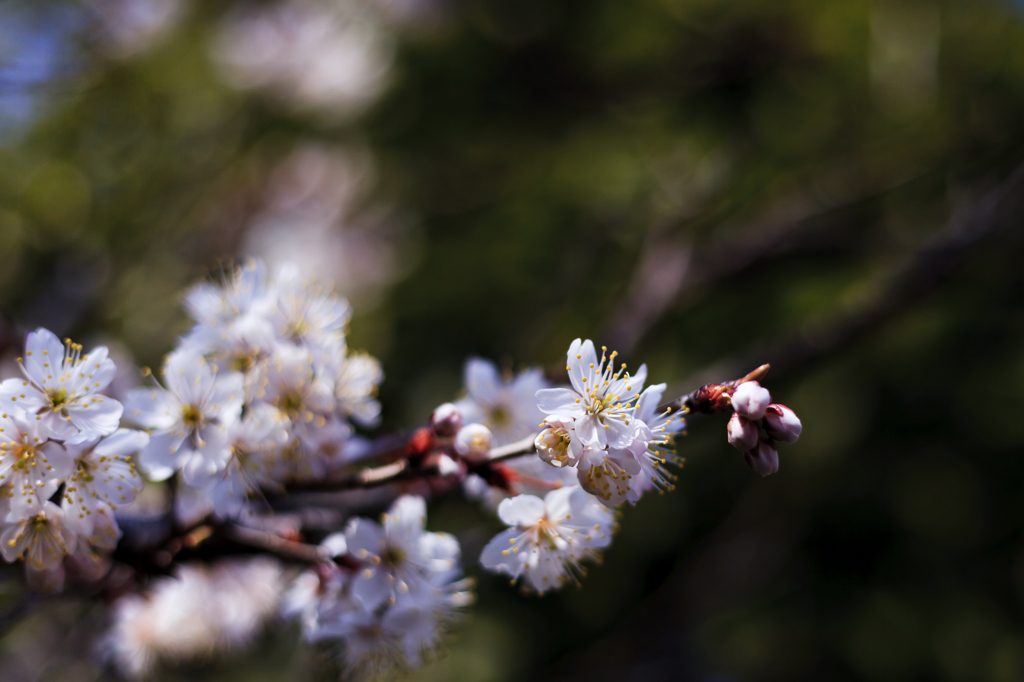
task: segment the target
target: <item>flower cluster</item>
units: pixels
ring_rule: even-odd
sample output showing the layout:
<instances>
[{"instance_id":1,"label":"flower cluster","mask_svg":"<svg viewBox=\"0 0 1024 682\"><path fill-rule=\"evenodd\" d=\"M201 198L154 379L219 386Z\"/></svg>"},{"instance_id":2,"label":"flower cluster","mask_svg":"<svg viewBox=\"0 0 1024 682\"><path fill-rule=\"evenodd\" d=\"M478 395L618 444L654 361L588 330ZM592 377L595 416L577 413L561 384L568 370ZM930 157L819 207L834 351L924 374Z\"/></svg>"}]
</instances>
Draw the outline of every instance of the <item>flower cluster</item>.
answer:
<instances>
[{"instance_id":1,"label":"flower cluster","mask_svg":"<svg viewBox=\"0 0 1024 682\"><path fill-rule=\"evenodd\" d=\"M682 464L673 449L673 439L686 425L678 410L658 408L666 385L644 386L646 367L634 375L611 366L617 354L597 356L592 341L575 340L568 351L570 388L550 388L539 370L527 370L514 377L501 378L493 364L473 358L466 365L466 399L438 407L431 418L437 436L453 435L454 456L465 461L471 473L463 484L468 495L484 499L510 528L492 539L480 558L484 567L522 581L525 588L542 593L577 580L585 573L580 563L609 545L615 528L613 507L626 500L635 504L646 491L672 489L675 477L666 466ZM538 455L502 461L490 461L491 445L505 446L525 437Z\"/></svg>"},{"instance_id":2,"label":"flower cluster","mask_svg":"<svg viewBox=\"0 0 1024 682\"><path fill-rule=\"evenodd\" d=\"M573 340L567 355L568 386L552 387L539 369L504 374L488 361L473 358L466 363L464 397L436 408L427 426L380 452L381 466L340 471L371 450L353 427L375 425L381 409L375 394L383 375L376 359L347 349L348 303L288 266L269 274L260 261L229 270L220 284L202 283L187 293L186 306L195 323L163 365L160 382L126 392L124 404L105 394L117 370L104 346L84 355L82 347L41 328L27 336L21 377L0 382L0 552L6 560L24 559L32 587L59 591L70 568L74 578L96 586L109 572L121 532L116 514L143 489L142 472L153 482L172 480L173 504L161 512L162 533L135 568L154 562L162 574L182 548L194 549L212 535L213 557L224 542L311 566L287 587L283 569L276 560L177 565L172 576L141 581L137 593L123 594L112 607L113 624L101 648L126 677L146 677L162 662L187 661L251 643L272 614L299 621L307 642L326 643L351 678L420 665L440 644L447 627L473 599L472 582L463 577L460 543L452 534L426 531L426 501L400 486L417 478L415 491L461 489L482 502L507 526L482 549L480 565L540 594L580 580L589 561L610 545L620 503L637 503L646 492L672 490L681 459L673 449L688 412L731 413L727 434L754 470L766 476L778 469L777 441L793 442L800 436L801 421L757 383L767 367L728 384L709 384L683 399L662 404L666 384L646 385L646 365L633 374L603 347L600 357L591 341ZM340 492L372 487L360 501L378 505L399 495L380 522L350 514L351 506L323 510L323 522L302 505L302 492ZM260 514L280 510L280 491L296 513ZM311 529L320 544L306 543L302 535ZM122 418L143 430L121 428Z\"/></svg>"},{"instance_id":3,"label":"flower cluster","mask_svg":"<svg viewBox=\"0 0 1024 682\"><path fill-rule=\"evenodd\" d=\"M182 565L172 575L154 580L146 594L126 594L115 602L112 609L112 624L100 645L101 652L124 676L134 679L149 679L158 663L170 664L198 660L216 652L244 647L254 640L267 620L277 612L284 583L283 570L277 561L264 557L224 561L212 566Z\"/></svg>"},{"instance_id":4,"label":"flower cluster","mask_svg":"<svg viewBox=\"0 0 1024 682\"><path fill-rule=\"evenodd\" d=\"M674 477L665 465L681 463L672 449L674 436L685 427L685 421L669 408L659 412L658 406L665 388L665 383L644 388L647 372L645 364L632 376L623 363L617 370L613 363L618 354L603 349L599 359L591 341L576 339L569 348L567 369L572 388L541 389L536 394L538 408L547 415L541 425L543 429L536 439L536 447L541 459L556 468L575 467L580 486L610 508L626 500L635 504L645 492L655 489L672 490Z\"/></svg>"},{"instance_id":5,"label":"flower cluster","mask_svg":"<svg viewBox=\"0 0 1024 682\"><path fill-rule=\"evenodd\" d=\"M733 412L728 423L727 430L729 443L743 453L746 461L751 468L762 476L767 476L778 471L779 463L776 441L792 443L798 439L802 430L802 424L794 411L782 404L772 404L769 392L755 381L743 382L731 392L729 399Z\"/></svg>"},{"instance_id":6,"label":"flower cluster","mask_svg":"<svg viewBox=\"0 0 1024 682\"><path fill-rule=\"evenodd\" d=\"M352 435L351 422L373 426L381 409L375 395L383 374L375 358L347 350L344 330L351 312L346 301L326 291L291 267L283 267L271 278L261 262L255 261L230 271L222 284L201 283L190 291L185 303L196 324L163 365L163 383L128 393L125 418L151 431L152 437L139 457L139 465L152 480L165 480L178 472L184 485L202 494L182 497L197 500L200 507L185 515L201 516L211 510L225 518L250 510L248 499L261 490L277 488L289 480L319 478L328 471L350 461L358 450L346 447Z\"/></svg>"},{"instance_id":7,"label":"flower cluster","mask_svg":"<svg viewBox=\"0 0 1024 682\"><path fill-rule=\"evenodd\" d=\"M462 578L459 543L451 534L425 531L426 507L422 497L407 495L397 499L379 523L359 516L350 520L343 534L330 535L320 547L335 560L298 577L285 599L284 614L300 619L307 641L341 643L338 651L351 678L381 673L396 667L419 666L424 656L436 648L447 625L456 616L457 610L472 603L472 581Z\"/></svg>"},{"instance_id":8,"label":"flower cluster","mask_svg":"<svg viewBox=\"0 0 1024 682\"><path fill-rule=\"evenodd\" d=\"M113 549L121 535L113 511L133 501L143 482L129 457L148 445L148 434L119 428L123 405L102 393L115 376L116 368L103 345L83 356L82 347L67 340L63 343L51 332L41 328L27 335L24 358L18 358L23 378L11 378L0 383L0 483L0 551L6 561L24 560L31 584L40 589L57 590L63 586L67 562L87 575L103 564L103 551Z\"/></svg>"}]
</instances>

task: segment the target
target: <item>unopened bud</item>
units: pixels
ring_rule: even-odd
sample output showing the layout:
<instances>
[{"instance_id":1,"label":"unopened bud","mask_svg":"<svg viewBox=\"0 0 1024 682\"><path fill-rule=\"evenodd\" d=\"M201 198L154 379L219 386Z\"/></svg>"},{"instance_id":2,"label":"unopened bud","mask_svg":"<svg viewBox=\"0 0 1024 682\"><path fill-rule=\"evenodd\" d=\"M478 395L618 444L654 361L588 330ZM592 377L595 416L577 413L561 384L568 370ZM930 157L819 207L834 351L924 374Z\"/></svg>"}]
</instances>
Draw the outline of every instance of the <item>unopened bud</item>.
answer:
<instances>
[{"instance_id":1,"label":"unopened bud","mask_svg":"<svg viewBox=\"0 0 1024 682\"><path fill-rule=\"evenodd\" d=\"M546 428L539 433L535 440L535 446L538 454L543 461L557 468L569 466L575 466L583 450L582 444L572 438L573 424L571 418L568 423L559 420L545 421Z\"/></svg>"},{"instance_id":2,"label":"unopened bud","mask_svg":"<svg viewBox=\"0 0 1024 682\"><path fill-rule=\"evenodd\" d=\"M755 448L758 442L759 436L759 429L756 423L749 420L734 413L730 418L727 427L727 434L729 443L738 450L744 453Z\"/></svg>"},{"instance_id":3,"label":"unopened bud","mask_svg":"<svg viewBox=\"0 0 1024 682\"><path fill-rule=\"evenodd\" d=\"M752 469L763 477L765 477L778 471L779 463L777 450L768 442L761 440L754 449L744 453L744 457L747 463Z\"/></svg>"},{"instance_id":4,"label":"unopened bud","mask_svg":"<svg viewBox=\"0 0 1024 682\"><path fill-rule=\"evenodd\" d=\"M703 386L694 393L691 403L691 408L693 412L706 414L721 414L729 409L730 401L729 394L726 392L728 387L722 384L709 384Z\"/></svg>"},{"instance_id":5,"label":"unopened bud","mask_svg":"<svg viewBox=\"0 0 1024 682\"><path fill-rule=\"evenodd\" d=\"M462 416L458 408L453 403L444 403L436 408L432 413L430 422L433 430L440 437L448 438L456 435L462 426Z\"/></svg>"},{"instance_id":6,"label":"unopened bud","mask_svg":"<svg viewBox=\"0 0 1024 682\"><path fill-rule=\"evenodd\" d=\"M800 420L793 410L781 404L771 404L766 408L764 418L765 429L772 438L787 443L794 443L802 433L802 425Z\"/></svg>"},{"instance_id":7,"label":"unopened bud","mask_svg":"<svg viewBox=\"0 0 1024 682\"><path fill-rule=\"evenodd\" d=\"M756 421L760 420L771 401L770 393L756 382L745 382L735 389L731 397L732 406L736 413L743 417Z\"/></svg>"},{"instance_id":8,"label":"unopened bud","mask_svg":"<svg viewBox=\"0 0 1024 682\"><path fill-rule=\"evenodd\" d=\"M473 423L461 428L455 437L454 446L457 453L470 460L481 460L486 458L492 443L492 433L485 425Z\"/></svg>"}]
</instances>

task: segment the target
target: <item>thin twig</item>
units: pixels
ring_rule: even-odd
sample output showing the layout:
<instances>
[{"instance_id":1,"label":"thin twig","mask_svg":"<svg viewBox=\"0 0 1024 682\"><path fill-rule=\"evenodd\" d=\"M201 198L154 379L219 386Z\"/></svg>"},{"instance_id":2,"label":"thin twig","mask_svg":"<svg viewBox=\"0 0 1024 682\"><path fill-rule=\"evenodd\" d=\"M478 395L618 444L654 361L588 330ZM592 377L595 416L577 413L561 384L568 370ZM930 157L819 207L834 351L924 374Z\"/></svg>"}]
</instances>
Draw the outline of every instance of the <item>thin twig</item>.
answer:
<instances>
[{"instance_id":1,"label":"thin twig","mask_svg":"<svg viewBox=\"0 0 1024 682\"><path fill-rule=\"evenodd\" d=\"M285 560L313 564L325 561L330 558L325 551L317 546L289 540L273 533L257 529L234 524L228 524L223 527L223 532L226 537L237 543L261 550Z\"/></svg>"}]
</instances>

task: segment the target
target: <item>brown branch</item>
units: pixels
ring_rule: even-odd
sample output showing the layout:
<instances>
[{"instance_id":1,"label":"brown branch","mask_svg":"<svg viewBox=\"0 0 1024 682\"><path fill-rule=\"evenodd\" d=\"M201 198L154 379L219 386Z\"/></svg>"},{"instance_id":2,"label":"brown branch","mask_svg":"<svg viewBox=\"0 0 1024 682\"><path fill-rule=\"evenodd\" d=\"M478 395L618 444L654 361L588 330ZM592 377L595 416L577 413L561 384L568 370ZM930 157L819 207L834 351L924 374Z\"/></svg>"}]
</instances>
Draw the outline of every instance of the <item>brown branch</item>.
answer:
<instances>
[{"instance_id":1,"label":"brown branch","mask_svg":"<svg viewBox=\"0 0 1024 682\"><path fill-rule=\"evenodd\" d=\"M320 563L330 558L324 550L317 546L290 540L270 532L235 524L228 524L223 527L222 531L225 537L239 544L263 551L284 560L301 563L314 564Z\"/></svg>"}]
</instances>

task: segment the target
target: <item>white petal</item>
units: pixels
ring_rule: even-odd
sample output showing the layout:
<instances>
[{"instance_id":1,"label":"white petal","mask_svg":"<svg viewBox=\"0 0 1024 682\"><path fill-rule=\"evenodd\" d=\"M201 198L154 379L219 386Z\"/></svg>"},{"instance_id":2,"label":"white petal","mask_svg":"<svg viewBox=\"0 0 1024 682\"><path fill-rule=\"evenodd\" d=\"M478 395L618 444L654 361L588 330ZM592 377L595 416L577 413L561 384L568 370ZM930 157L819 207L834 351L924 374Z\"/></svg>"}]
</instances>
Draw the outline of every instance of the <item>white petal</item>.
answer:
<instances>
[{"instance_id":1,"label":"white petal","mask_svg":"<svg viewBox=\"0 0 1024 682\"><path fill-rule=\"evenodd\" d=\"M520 495L503 500L498 509L498 517L509 526L530 526L534 525L543 518L545 509L543 499L530 495Z\"/></svg>"}]
</instances>

